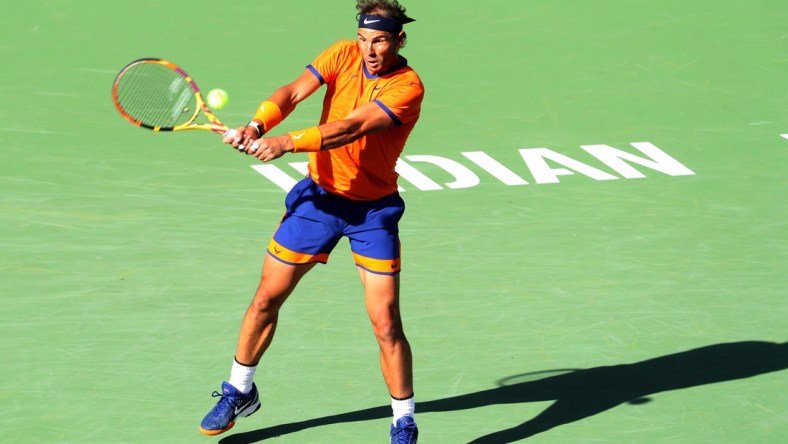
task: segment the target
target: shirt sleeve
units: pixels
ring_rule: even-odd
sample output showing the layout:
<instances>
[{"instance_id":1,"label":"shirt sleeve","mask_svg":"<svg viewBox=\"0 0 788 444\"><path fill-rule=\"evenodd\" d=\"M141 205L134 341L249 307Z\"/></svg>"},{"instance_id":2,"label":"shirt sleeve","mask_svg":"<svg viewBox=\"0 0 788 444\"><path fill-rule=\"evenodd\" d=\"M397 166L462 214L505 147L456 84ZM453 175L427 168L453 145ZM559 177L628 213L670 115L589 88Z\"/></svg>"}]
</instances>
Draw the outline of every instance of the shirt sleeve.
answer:
<instances>
[{"instance_id":1,"label":"shirt sleeve","mask_svg":"<svg viewBox=\"0 0 788 444\"><path fill-rule=\"evenodd\" d=\"M349 41L339 41L328 48L315 58L314 61L306 67L324 84L332 83L336 78L341 66L348 57L350 49L355 46L355 42Z\"/></svg>"},{"instance_id":2,"label":"shirt sleeve","mask_svg":"<svg viewBox=\"0 0 788 444\"><path fill-rule=\"evenodd\" d=\"M424 94L424 90L423 86L420 82L413 80L406 80L401 83L386 89L375 101L380 106L389 114L398 126L404 124L414 122L418 119Z\"/></svg>"}]
</instances>

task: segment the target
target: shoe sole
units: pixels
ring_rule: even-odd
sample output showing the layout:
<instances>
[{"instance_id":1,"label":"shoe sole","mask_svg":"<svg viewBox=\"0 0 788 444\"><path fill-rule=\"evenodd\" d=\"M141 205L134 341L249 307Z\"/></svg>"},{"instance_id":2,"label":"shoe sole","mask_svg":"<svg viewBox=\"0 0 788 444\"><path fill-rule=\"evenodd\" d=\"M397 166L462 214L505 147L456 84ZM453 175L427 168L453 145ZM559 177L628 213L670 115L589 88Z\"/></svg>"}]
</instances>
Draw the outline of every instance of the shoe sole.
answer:
<instances>
[{"instance_id":1,"label":"shoe sole","mask_svg":"<svg viewBox=\"0 0 788 444\"><path fill-rule=\"evenodd\" d=\"M226 428L218 430L208 430L204 429L201 427L199 427L199 430L202 434L211 436L220 434L225 432L231 429L235 424L234 420L233 422L230 422Z\"/></svg>"}]
</instances>

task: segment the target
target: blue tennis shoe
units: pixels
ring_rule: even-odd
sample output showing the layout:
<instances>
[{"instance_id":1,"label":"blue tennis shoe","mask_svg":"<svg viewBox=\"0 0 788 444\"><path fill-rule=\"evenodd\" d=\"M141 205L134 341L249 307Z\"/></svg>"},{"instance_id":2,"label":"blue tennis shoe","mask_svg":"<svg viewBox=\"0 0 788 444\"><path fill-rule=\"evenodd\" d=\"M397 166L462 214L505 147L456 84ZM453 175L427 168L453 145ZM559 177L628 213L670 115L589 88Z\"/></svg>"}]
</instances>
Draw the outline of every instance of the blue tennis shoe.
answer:
<instances>
[{"instance_id":1,"label":"blue tennis shoe","mask_svg":"<svg viewBox=\"0 0 788 444\"><path fill-rule=\"evenodd\" d=\"M222 393L213 392L212 397L221 397L213 408L204 418L200 426L200 432L207 435L216 435L225 432L233 427L238 416L246 417L254 413L260 408L261 404L259 400L258 390L254 384L250 393L246 394L242 393L229 383L222 382Z\"/></svg>"},{"instance_id":2,"label":"blue tennis shoe","mask_svg":"<svg viewBox=\"0 0 788 444\"><path fill-rule=\"evenodd\" d=\"M391 425L390 437L390 444L417 444L418 430L414 419L408 415L397 420L395 425Z\"/></svg>"}]
</instances>

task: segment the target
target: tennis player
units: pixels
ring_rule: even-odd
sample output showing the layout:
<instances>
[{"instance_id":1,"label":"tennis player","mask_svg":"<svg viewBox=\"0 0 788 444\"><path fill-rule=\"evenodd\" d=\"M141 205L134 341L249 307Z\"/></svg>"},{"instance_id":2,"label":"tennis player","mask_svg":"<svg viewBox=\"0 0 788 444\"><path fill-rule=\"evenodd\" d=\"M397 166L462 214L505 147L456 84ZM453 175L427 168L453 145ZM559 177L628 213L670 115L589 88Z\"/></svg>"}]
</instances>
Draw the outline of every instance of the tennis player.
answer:
<instances>
[{"instance_id":1,"label":"tennis player","mask_svg":"<svg viewBox=\"0 0 788 444\"><path fill-rule=\"evenodd\" d=\"M222 384L219 400L199 426L202 433L213 435L230 430L238 416L248 416L260 408L258 391L253 379L258 363L273 339L280 308L303 276L318 263L326 263L333 249L343 236L348 238L364 290L365 304L379 348L382 373L390 394L393 416L390 437L392 443L417 443L418 430L414 418L414 401L411 350L403 330L399 305L401 259L398 223L404 211L404 203L397 191L396 162L419 117L424 91L422 81L399 52L406 42L405 24L413 21L396 0L357 0L358 40L338 41L319 55L294 82L280 88L261 104L255 116L247 126L238 129L237 138L225 137L224 142L266 162L288 153L308 153L309 175L297 184L286 196L286 212L268 247L259 286L244 316L229 381ZM320 124L277 137L262 137L289 115L299 103L317 91L324 83L327 87Z\"/></svg>"}]
</instances>

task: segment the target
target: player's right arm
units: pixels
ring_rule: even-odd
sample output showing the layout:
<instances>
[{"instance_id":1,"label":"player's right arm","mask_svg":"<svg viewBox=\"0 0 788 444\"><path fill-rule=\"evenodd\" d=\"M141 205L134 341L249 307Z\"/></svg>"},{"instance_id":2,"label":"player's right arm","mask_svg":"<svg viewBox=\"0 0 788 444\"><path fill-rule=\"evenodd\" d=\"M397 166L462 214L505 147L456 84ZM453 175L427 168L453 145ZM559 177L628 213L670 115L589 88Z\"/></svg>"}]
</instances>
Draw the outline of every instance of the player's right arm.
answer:
<instances>
[{"instance_id":1,"label":"player's right arm","mask_svg":"<svg viewBox=\"0 0 788 444\"><path fill-rule=\"evenodd\" d=\"M295 109L297 104L304 100L320 88L321 84L320 80L309 70L305 70L295 81L278 89L268 100L277 104L281 110L284 119Z\"/></svg>"},{"instance_id":2,"label":"player's right arm","mask_svg":"<svg viewBox=\"0 0 788 444\"><path fill-rule=\"evenodd\" d=\"M273 127L265 128L266 122L260 121L265 119L261 113L262 107L267 106L273 108L274 104L278 109L279 116L276 120L275 124L287 117L295 108L297 104L304 100L320 88L321 82L312 72L307 69L294 81L277 89L268 99L261 104L261 107L253 120L257 123L257 126L249 125L242 127L236 129L236 134L235 138L225 137L222 142L231 144L234 148L238 148L239 145L247 147L262 136L262 134ZM269 113L273 111L269 109L263 112Z\"/></svg>"}]
</instances>

